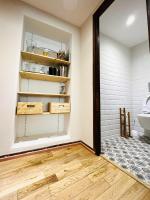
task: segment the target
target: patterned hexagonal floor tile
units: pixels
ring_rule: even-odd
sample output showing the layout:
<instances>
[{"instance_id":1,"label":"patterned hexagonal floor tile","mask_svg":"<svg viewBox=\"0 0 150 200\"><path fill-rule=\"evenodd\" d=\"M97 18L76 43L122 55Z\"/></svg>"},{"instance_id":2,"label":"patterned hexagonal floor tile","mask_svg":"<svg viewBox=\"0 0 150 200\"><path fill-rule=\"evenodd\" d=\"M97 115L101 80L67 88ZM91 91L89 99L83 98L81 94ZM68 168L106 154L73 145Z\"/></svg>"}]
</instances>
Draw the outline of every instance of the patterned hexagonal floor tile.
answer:
<instances>
[{"instance_id":1,"label":"patterned hexagonal floor tile","mask_svg":"<svg viewBox=\"0 0 150 200\"><path fill-rule=\"evenodd\" d=\"M132 138L126 139L119 136L115 136L112 138L113 137L107 138L102 140L102 151L105 156L112 161L116 162L119 165L126 170L134 175L139 179L143 181L147 184L150 184L150 138L146 137L141 137L140 139L136 139Z\"/></svg>"}]
</instances>

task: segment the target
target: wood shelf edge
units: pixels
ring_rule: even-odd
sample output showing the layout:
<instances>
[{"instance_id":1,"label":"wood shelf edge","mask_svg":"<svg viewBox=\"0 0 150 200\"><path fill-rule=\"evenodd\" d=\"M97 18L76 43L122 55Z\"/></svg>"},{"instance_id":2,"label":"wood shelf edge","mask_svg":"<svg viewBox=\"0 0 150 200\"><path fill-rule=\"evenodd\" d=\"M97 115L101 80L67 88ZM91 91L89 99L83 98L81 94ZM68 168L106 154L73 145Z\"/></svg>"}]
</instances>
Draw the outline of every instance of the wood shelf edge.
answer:
<instances>
[{"instance_id":1,"label":"wood shelf edge","mask_svg":"<svg viewBox=\"0 0 150 200\"><path fill-rule=\"evenodd\" d=\"M22 59L26 60L30 60L34 61L32 60L39 62L53 63L57 63L64 64L69 66L71 63L69 61L61 60L63 59L54 58L38 54L36 54L31 52L21 51L21 53Z\"/></svg>"},{"instance_id":2,"label":"wood shelf edge","mask_svg":"<svg viewBox=\"0 0 150 200\"><path fill-rule=\"evenodd\" d=\"M40 80L45 81L56 82L60 82L64 83L70 81L70 78L69 77L59 76L45 74L33 72L21 71L19 73L21 77L25 79Z\"/></svg>"},{"instance_id":3,"label":"wood shelf edge","mask_svg":"<svg viewBox=\"0 0 150 200\"><path fill-rule=\"evenodd\" d=\"M48 112L42 112L44 113L34 114L15 114L18 116L31 116L44 115L55 115L58 114L56 115L61 114L69 114L70 112L54 113Z\"/></svg>"},{"instance_id":4,"label":"wood shelf edge","mask_svg":"<svg viewBox=\"0 0 150 200\"><path fill-rule=\"evenodd\" d=\"M24 96L40 96L51 97L55 97L58 98L56 97L60 98L58 97L63 98L70 97L70 95L66 94L53 94L43 93L39 93L25 92L19 92L16 94Z\"/></svg>"}]
</instances>

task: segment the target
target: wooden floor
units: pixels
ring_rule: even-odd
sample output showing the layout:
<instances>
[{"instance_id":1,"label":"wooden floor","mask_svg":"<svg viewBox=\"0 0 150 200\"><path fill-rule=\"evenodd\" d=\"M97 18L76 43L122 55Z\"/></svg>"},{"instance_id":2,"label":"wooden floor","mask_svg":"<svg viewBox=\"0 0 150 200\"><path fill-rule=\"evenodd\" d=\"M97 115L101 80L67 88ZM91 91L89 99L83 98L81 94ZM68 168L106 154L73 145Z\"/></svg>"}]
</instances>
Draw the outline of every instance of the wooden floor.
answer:
<instances>
[{"instance_id":1,"label":"wooden floor","mask_svg":"<svg viewBox=\"0 0 150 200\"><path fill-rule=\"evenodd\" d=\"M0 162L0 200L63 200L126 200L150 200L150 190L141 184L101 157L96 156L79 144L72 146L37 154L19 158L12 160Z\"/></svg>"}]
</instances>

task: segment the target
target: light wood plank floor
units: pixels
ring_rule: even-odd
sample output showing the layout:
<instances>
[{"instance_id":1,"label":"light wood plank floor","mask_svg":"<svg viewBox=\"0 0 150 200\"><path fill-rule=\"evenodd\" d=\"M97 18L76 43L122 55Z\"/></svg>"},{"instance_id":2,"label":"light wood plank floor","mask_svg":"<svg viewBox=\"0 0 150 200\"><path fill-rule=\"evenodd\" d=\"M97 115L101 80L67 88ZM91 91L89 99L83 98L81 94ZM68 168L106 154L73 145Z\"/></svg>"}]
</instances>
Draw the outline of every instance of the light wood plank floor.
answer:
<instances>
[{"instance_id":1,"label":"light wood plank floor","mask_svg":"<svg viewBox=\"0 0 150 200\"><path fill-rule=\"evenodd\" d=\"M150 190L107 161L101 157L97 157L81 145L80 144L55 150L50 150L46 152L19 158L12 160L0 162L0 200L96 200L150 200Z\"/></svg>"}]
</instances>

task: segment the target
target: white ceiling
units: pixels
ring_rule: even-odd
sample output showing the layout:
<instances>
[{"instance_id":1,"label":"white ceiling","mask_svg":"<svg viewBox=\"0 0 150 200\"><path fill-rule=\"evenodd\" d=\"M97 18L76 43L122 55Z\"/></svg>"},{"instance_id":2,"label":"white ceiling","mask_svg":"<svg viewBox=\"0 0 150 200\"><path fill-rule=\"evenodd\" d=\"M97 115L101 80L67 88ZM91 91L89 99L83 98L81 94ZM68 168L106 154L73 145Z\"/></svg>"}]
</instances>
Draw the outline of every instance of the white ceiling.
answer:
<instances>
[{"instance_id":1,"label":"white ceiling","mask_svg":"<svg viewBox=\"0 0 150 200\"><path fill-rule=\"evenodd\" d=\"M96 8L99 4L100 4L101 0L21 0L35 7L51 14L68 22L72 24L77 26L81 26L88 17Z\"/></svg>"},{"instance_id":2,"label":"white ceiling","mask_svg":"<svg viewBox=\"0 0 150 200\"><path fill-rule=\"evenodd\" d=\"M147 21L146 4L146 0L115 0L115 1L105 12L100 18L100 32L124 44L129 47L132 47L147 40L148 40L148 32ZM130 26L128 27L126 26L126 22L128 18L128 17L133 14L134 14L136 18L135 22Z\"/></svg>"}]
</instances>

